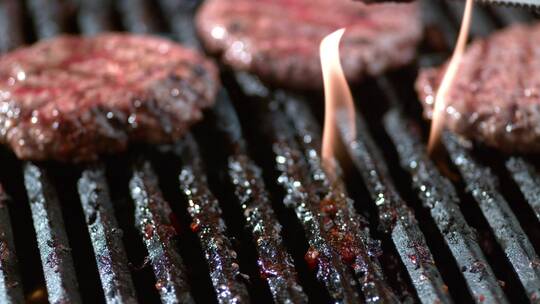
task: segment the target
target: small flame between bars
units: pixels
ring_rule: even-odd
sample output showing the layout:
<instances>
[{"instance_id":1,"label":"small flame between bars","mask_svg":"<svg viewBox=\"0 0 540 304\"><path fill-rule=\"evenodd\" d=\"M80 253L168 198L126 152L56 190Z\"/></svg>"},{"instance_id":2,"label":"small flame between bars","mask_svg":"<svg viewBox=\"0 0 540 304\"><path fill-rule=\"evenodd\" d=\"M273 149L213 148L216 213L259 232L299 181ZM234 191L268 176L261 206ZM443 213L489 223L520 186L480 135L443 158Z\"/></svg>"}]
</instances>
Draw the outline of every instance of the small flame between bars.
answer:
<instances>
[{"instance_id":1,"label":"small flame between bars","mask_svg":"<svg viewBox=\"0 0 540 304\"><path fill-rule=\"evenodd\" d=\"M324 165L330 174L335 173L335 158L336 140L338 136L338 128L336 118L342 119L346 119L345 124L348 128L347 136L346 140L354 140L356 137L355 112L353 98L340 62L339 44L346 29L340 29L324 37L320 44L320 57L322 69L325 97L325 112L322 151L322 157Z\"/></svg>"},{"instance_id":2,"label":"small flame between bars","mask_svg":"<svg viewBox=\"0 0 540 304\"><path fill-rule=\"evenodd\" d=\"M465 50L471 23L473 4L473 0L467 0L464 12L461 26L458 38L454 52L451 58L436 94L429 139L428 148L429 153L432 154L437 147L439 142L440 136L444 126L444 113L446 110L448 99L448 95L457 75L458 70Z\"/></svg>"}]
</instances>

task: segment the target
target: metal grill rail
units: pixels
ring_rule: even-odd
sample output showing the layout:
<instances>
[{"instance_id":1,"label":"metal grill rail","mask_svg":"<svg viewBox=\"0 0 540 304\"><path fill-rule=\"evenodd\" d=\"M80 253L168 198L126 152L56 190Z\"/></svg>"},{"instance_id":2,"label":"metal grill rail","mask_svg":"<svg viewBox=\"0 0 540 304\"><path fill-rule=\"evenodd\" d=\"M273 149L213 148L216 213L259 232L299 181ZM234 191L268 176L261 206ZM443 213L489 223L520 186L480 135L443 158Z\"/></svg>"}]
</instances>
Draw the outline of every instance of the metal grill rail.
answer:
<instances>
[{"instance_id":1,"label":"metal grill rail","mask_svg":"<svg viewBox=\"0 0 540 304\"><path fill-rule=\"evenodd\" d=\"M267 104L259 107L267 117L275 155L274 163L281 175L279 182L287 192L285 203L296 212L297 220L302 223L310 246L306 261L292 260L280 236L281 227L273 208L262 177L269 168L259 166L250 158L249 141L245 139L228 96L221 96L214 114L219 131L227 143L227 172L238 202L245 211L244 218L258 258L257 265L276 302L304 303L311 294L303 290L297 276L298 263L315 264L320 283L333 299L346 303L359 301L389 303L396 302L398 288L388 283L377 259L380 251L365 223L350 203L341 181L334 183L325 175L317 153L319 144L317 125L303 101L273 91L261 84L253 83L248 75L237 72L236 79L242 94L264 99ZM61 1L27 0L25 5L9 0L0 2L0 51L11 49L31 37L22 26L23 14L32 20L36 36L41 39L53 36L68 29L72 8L77 8L78 28L86 35L119 27L138 33L155 33L162 30L156 20L156 12L166 18L168 28L182 41L197 47L192 20L195 1L160 0L161 11L148 10L152 2L143 0L131 1L83 1L72 7ZM421 140L399 112L392 112L386 116L385 127L396 148L404 170L410 174L424 207L428 208L458 266L463 270L463 278L475 302L505 303L512 293L504 292L489 264L494 262L483 255L478 239L460 211L453 185L441 175L427 157ZM365 135L353 142L345 143L376 204L404 267L398 270L409 276L419 301L449 303L460 290L448 290L444 281L455 278L441 277L422 233L408 202L403 201L390 178L386 163L361 117L358 134ZM156 173L144 156L142 161L135 163L130 185L137 227L146 246L155 277L155 286L165 303L193 302L192 290L188 288L190 265L185 266L179 253L173 212L159 189ZM470 192L477 200L485 217L531 301L537 301L540 293L540 262L532 244L505 199L498 190L495 173L476 161L474 153L453 136L445 135L445 143ZM135 303L137 299L123 247L120 226L116 221L104 174L105 167L85 167L79 180L79 194L106 301L110 303ZM59 201L45 169L39 165L25 162L24 173L49 299L53 303L64 300L76 303L81 301ZM234 247L223 223L219 204L225 203L218 197L214 197L204 178L193 185L192 180L180 178L181 189L189 198L197 189L204 192L201 200L192 197L191 215L194 219L191 228L199 235L209 268L219 300L249 301L247 289L239 268L244 261L235 259ZM22 287L17 274L16 259L9 258L15 252L7 212L0 193L0 302L21 303ZM325 212L320 210L321 194L339 199L338 214L333 220L350 228L344 232L354 234L361 253L354 264L347 263L325 226ZM535 167L524 158L510 158L505 165L525 198L540 220L536 201L540 194L539 177ZM514 10L497 9L478 9L472 31L476 35L487 35L498 24L527 20L527 16ZM441 4L429 0L422 2L440 16L427 21L447 29L443 38L448 46L452 45L462 4L450 3L441 10ZM204 177L201 154L194 148L198 143L189 138L182 143L192 152L177 154L183 161L183 170L193 170L189 176ZM379 82L378 90L392 94L394 82ZM122 17L119 25L113 22L113 9ZM195 210L199 207L208 209L203 219ZM216 231L205 236L200 231L212 226ZM216 254L220 259L209 258L208 254ZM223 261L222 265L212 265L215 260Z\"/></svg>"}]
</instances>

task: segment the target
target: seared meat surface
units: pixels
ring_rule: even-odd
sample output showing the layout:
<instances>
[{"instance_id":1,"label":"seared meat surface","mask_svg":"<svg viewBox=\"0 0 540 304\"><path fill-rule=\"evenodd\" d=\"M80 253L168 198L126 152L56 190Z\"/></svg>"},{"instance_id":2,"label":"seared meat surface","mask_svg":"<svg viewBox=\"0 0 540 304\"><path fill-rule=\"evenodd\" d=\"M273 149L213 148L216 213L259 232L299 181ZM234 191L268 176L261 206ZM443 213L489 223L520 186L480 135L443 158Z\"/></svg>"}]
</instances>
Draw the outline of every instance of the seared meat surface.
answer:
<instances>
[{"instance_id":1,"label":"seared meat surface","mask_svg":"<svg viewBox=\"0 0 540 304\"><path fill-rule=\"evenodd\" d=\"M63 36L43 41L31 46L19 49L0 57L0 142L9 145L20 158L37 160L52 159L64 161L83 161L96 159L99 154L124 151L129 142L165 143L179 139L190 125L202 117L201 110L213 104L218 85L217 70L211 62L193 51L167 40L158 37L109 33L91 37Z\"/></svg>"},{"instance_id":2,"label":"seared meat surface","mask_svg":"<svg viewBox=\"0 0 540 304\"><path fill-rule=\"evenodd\" d=\"M415 57L417 43L421 37L421 21L418 4L392 4L368 5L348 0L207 0L199 11L196 21L199 33L205 46L210 52L219 54L224 62L235 68L252 72L265 81L278 86L299 89L322 89L322 75L319 56L319 44L323 37L342 27L347 27L341 46L342 63L348 79L353 82L360 80L366 75L378 75L391 68L399 67L411 61Z\"/></svg>"},{"instance_id":3,"label":"seared meat surface","mask_svg":"<svg viewBox=\"0 0 540 304\"><path fill-rule=\"evenodd\" d=\"M447 127L455 132L508 152L540 152L540 23L531 26L523 25L515 25L494 34L489 37L473 42L468 49L460 66L456 80L449 94L444 119ZM422 70L416 82L416 88L423 105L425 117L431 118L436 91L442 78L445 66L432 68Z\"/></svg>"}]
</instances>

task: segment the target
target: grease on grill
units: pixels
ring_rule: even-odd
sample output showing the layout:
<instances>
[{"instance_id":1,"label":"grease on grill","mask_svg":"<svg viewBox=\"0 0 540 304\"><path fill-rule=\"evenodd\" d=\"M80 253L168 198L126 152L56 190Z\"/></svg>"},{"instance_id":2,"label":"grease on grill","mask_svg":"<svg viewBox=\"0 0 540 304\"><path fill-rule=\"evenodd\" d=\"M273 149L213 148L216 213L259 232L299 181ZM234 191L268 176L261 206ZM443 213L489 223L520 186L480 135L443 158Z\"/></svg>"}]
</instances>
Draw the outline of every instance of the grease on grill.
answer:
<instances>
[{"instance_id":1,"label":"grease on grill","mask_svg":"<svg viewBox=\"0 0 540 304\"><path fill-rule=\"evenodd\" d=\"M156 279L155 287L159 292L164 303L192 303L194 302L190 293L188 284L182 259L176 249L176 242L174 238L176 235L176 231L170 221L170 215L172 211L159 190L157 178L151 167L150 163L142 161L135 165L133 175L130 182L131 195L135 204L135 209L136 225L142 236L148 252L148 257L153 268Z\"/></svg>"},{"instance_id":2,"label":"grease on grill","mask_svg":"<svg viewBox=\"0 0 540 304\"><path fill-rule=\"evenodd\" d=\"M189 203L188 211L195 223L191 227L195 227L210 271L210 275L219 303L240 303L249 302L249 297L243 276L236 261L236 254L227 235L225 223L221 217L221 209L217 200L208 187L207 181L202 162L200 158L197 144L189 133L177 148L177 152L183 163L182 169L179 178L181 190L188 199Z\"/></svg>"}]
</instances>

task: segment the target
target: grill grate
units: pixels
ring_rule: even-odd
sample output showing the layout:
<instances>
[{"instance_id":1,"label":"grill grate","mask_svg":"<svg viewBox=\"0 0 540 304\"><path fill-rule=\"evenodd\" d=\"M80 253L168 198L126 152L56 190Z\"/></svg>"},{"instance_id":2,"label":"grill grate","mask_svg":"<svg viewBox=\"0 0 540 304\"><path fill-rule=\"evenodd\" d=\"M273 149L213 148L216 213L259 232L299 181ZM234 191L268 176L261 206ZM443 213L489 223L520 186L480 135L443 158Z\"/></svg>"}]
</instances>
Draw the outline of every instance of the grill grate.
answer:
<instances>
[{"instance_id":1,"label":"grill grate","mask_svg":"<svg viewBox=\"0 0 540 304\"><path fill-rule=\"evenodd\" d=\"M95 256L103 288L106 301L111 303L115 302L124 303L136 303L135 292L128 267L128 263L124 247L122 243L122 233L115 218L103 167L99 165L94 168L86 170L82 173L78 183L79 194Z\"/></svg>"},{"instance_id":2,"label":"grill grate","mask_svg":"<svg viewBox=\"0 0 540 304\"><path fill-rule=\"evenodd\" d=\"M36 231L43 269L45 275L48 293L50 302L55 303L66 301L76 302L80 302L80 295L78 291L78 285L76 280L74 267L61 210L60 203L53 185L45 170L32 163L28 162L24 165L24 175L25 183L31 208L34 227Z\"/></svg>"},{"instance_id":3,"label":"grill grate","mask_svg":"<svg viewBox=\"0 0 540 304\"><path fill-rule=\"evenodd\" d=\"M424 206L430 210L431 214L453 255L464 276L471 293L477 300L481 295L487 303L506 302L503 292L492 270L482 252L475 233L467 223L458 206L459 200L453 185L437 171L436 167L424 151L418 132L418 126L407 122L399 111L392 111L385 117L385 127L396 146L401 159L401 165L412 175L413 185L419 193Z\"/></svg>"},{"instance_id":4,"label":"grill grate","mask_svg":"<svg viewBox=\"0 0 540 304\"><path fill-rule=\"evenodd\" d=\"M497 240L505 252L508 259L513 266L530 299L535 300L539 298L538 292L540 287L538 257L515 216L512 212L506 200L498 190L498 179L489 169L476 162L464 146L467 146L471 144L461 142L454 136L448 133L443 135L443 141L450 154L453 162L459 169L465 181L468 185L466 190L471 193L478 203L485 217L490 225Z\"/></svg>"},{"instance_id":5,"label":"grill grate","mask_svg":"<svg viewBox=\"0 0 540 304\"><path fill-rule=\"evenodd\" d=\"M156 282L155 287L160 293L162 302L167 303L189 303L193 302L187 284L182 260L176 251L174 237L177 232L172 222L174 215L168 204L164 199L158 185L157 177L151 166L148 162L143 162L135 165L133 176L130 182L130 188L132 197L135 204L135 212L136 222L140 233L143 237L148 252L148 256L156 277Z\"/></svg>"},{"instance_id":6,"label":"grill grate","mask_svg":"<svg viewBox=\"0 0 540 304\"><path fill-rule=\"evenodd\" d=\"M9 168L0 173L0 180L19 205L7 204L0 193L0 303L20 303L24 294L32 301L46 283L49 302L80 302L81 297L93 302L125 303L162 301L168 303L188 302L270 300L298 303L309 301L364 302L457 302L465 301L502 303L524 300L537 301L540 290L540 262L535 251L540 245L533 229L539 228L537 200L540 189L535 159L511 157L502 168L478 161L478 151L451 135L444 136L447 150L465 185L445 177L449 175L428 159L419 127L410 120L418 115L405 101L417 102L410 91L411 73L405 68L403 74L391 74L361 87L395 108L385 116L384 125L389 141L380 138L372 117L358 117L358 139L344 144L357 174L364 179L365 192L353 190L360 184L353 174L344 181L326 174L319 157L320 131L313 113L321 96L299 96L266 87L248 74L224 72L225 87L212 114L184 140L168 151L134 147L134 155L123 155L119 164L108 161L80 169L46 164L22 163L22 172L27 191L23 193L20 164L10 164L13 156L2 150L2 160ZM0 51L5 51L37 36L40 40L64 32L80 32L90 35L104 30L121 29L141 33L165 33L198 48L192 17L197 1L161 0L159 8L151 1L78 1L8 0L0 2ZM425 1L427 23L436 30L443 29L442 46L428 39L420 63L431 63L439 58L429 51L446 51L453 45L463 3ZM475 36L487 35L498 25L531 19L524 11L498 8L479 8L472 29ZM215 144L204 140L205 128L213 129L225 148L217 154L207 150ZM462 204L464 188L478 203L478 212ZM27 232L18 222L32 214L35 232ZM513 193L498 185L498 179L515 181ZM78 186L71 196L57 190L59 185ZM395 176L410 176L414 192ZM140 255L148 257L141 270L133 266ZM254 113L264 119L262 132L256 128L261 122L248 117ZM118 182L105 176L128 171ZM42 265L44 282L35 273L33 266ZM498 280L506 279L505 269L512 273L507 288ZM178 169L164 168L163 163L172 159ZM32 233L38 244L20 240ZM30 213L20 209L28 196ZM394 158L400 160L403 171L390 162ZM405 90L399 83L400 76L407 78ZM60 178L65 169L78 172ZM64 203L68 199L80 200L80 205ZM39 248L40 257L32 254L33 247ZM33 29L21 26L30 19ZM471 295L465 294L458 287L465 286ZM235 241L252 242L251 248ZM478 216L485 224L471 221ZM453 257L448 266L443 257ZM9 214L18 221L9 223ZM92 259L96 264L81 265ZM88 281L101 281L101 287ZM434 234L428 220L434 222ZM79 219L84 222L71 227Z\"/></svg>"},{"instance_id":7,"label":"grill grate","mask_svg":"<svg viewBox=\"0 0 540 304\"><path fill-rule=\"evenodd\" d=\"M296 303L307 302L307 298L297 280L297 276L292 259L285 249L280 233L282 229L274 213L269 196L265 187L260 168L247 156L247 145L242 135L240 124L227 95L223 92L218 99L215 112L217 117L218 127L226 139L231 155L228 159L228 172L234 186L236 196L244 212L245 219L257 248L258 264L262 277L266 279L275 300L279 302L285 302L290 301Z\"/></svg>"}]
</instances>

